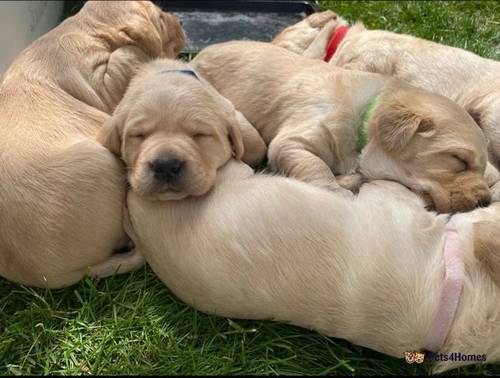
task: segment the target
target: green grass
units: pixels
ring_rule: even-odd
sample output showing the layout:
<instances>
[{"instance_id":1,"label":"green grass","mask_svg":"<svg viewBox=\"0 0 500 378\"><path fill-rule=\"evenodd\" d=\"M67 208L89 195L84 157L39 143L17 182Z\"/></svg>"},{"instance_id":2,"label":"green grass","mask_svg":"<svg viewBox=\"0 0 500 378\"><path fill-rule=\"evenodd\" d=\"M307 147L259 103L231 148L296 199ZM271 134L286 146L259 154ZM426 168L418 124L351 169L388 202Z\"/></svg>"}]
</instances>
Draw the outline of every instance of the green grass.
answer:
<instances>
[{"instance_id":1,"label":"green grass","mask_svg":"<svg viewBox=\"0 0 500 378\"><path fill-rule=\"evenodd\" d=\"M361 20L369 29L382 29L409 34L441 43L469 50L482 56L496 60L500 59L500 1L494 1L370 1L334 1L328 0L322 2L323 8L330 8L350 21Z\"/></svg>"},{"instance_id":2,"label":"green grass","mask_svg":"<svg viewBox=\"0 0 500 378\"><path fill-rule=\"evenodd\" d=\"M232 320L204 315L178 301L147 267L133 273L102 280L87 279L77 285L61 290L29 289L0 279L0 374L293 374L396 374L426 374L427 366L408 365L400 359L391 358L340 340L327 338L313 332L282 324L267 322ZM380 28L412 34L440 42L468 49L484 56L496 59L500 58L500 2L370 2L324 1L322 6L333 9L350 20L361 19L371 28ZM500 374L500 366L485 365L456 370L451 374Z\"/></svg>"}]
</instances>

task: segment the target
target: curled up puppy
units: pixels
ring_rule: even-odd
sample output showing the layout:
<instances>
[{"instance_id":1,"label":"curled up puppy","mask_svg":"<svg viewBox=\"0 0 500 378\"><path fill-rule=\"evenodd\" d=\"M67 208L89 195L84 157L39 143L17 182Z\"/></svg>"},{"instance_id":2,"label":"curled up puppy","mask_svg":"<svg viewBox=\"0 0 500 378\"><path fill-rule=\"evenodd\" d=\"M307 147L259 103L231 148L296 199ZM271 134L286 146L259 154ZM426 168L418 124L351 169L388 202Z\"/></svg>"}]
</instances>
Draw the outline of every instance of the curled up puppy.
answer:
<instances>
[{"instance_id":1,"label":"curled up puppy","mask_svg":"<svg viewBox=\"0 0 500 378\"><path fill-rule=\"evenodd\" d=\"M73 284L87 274L101 277L130 270L144 264L144 260L132 253L115 253L128 244L129 240L123 229L122 210L126 189L120 161L95 140L96 135L122 97L138 66L157 57L175 57L185 44L184 32L177 18L148 1L87 1L81 10L35 41L18 56L3 76L0 88L0 242L0 275L14 282L32 286L56 288Z\"/></svg>"},{"instance_id":2,"label":"curled up puppy","mask_svg":"<svg viewBox=\"0 0 500 378\"><path fill-rule=\"evenodd\" d=\"M197 71L240 110L258 130L268 145L268 159L272 168L287 175L323 188L351 194L345 189L356 190L360 182L348 179L358 172L369 179L387 179L397 181L416 191L430 196L434 206L439 212L469 211L479 205L487 205L491 199L488 187L483 178L487 162L486 141L483 134L470 116L464 110L447 98L412 86L402 81L378 74L341 69L317 60L309 59L268 43L252 42L229 42L208 47L199 53L192 62Z\"/></svg>"},{"instance_id":3,"label":"curled up puppy","mask_svg":"<svg viewBox=\"0 0 500 378\"><path fill-rule=\"evenodd\" d=\"M263 159L266 147L258 133L238 111L207 82L203 79L186 63L167 59L160 59L144 65L133 80L111 118L103 127L97 138L99 142L124 160L128 167L128 180L133 190L151 199L164 200L178 200L190 196L198 196L204 194L213 186L217 171L231 156L256 166Z\"/></svg>"}]
</instances>

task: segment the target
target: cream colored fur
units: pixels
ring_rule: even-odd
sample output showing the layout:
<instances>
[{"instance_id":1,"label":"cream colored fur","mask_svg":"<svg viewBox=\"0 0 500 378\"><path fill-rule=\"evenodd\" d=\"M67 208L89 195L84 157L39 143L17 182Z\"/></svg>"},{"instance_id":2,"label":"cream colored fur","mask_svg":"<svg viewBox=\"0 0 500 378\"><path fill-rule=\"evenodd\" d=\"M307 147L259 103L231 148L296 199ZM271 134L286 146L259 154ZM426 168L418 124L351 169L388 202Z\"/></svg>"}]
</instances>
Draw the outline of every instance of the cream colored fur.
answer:
<instances>
[{"instance_id":1,"label":"cream colored fur","mask_svg":"<svg viewBox=\"0 0 500 378\"><path fill-rule=\"evenodd\" d=\"M87 274L103 276L132 269L143 264L143 259L133 252L114 256L112 251L128 243L122 224L122 209L125 192L123 168L118 159L94 140L96 134L123 95L128 83L140 64L158 56L175 56L184 45L184 34L178 20L147 1L88 1L81 11L36 41L21 53L4 75L0 88L0 224L0 275L18 283L43 287L59 287L72 284Z\"/></svg>"},{"instance_id":2,"label":"cream colored fur","mask_svg":"<svg viewBox=\"0 0 500 378\"><path fill-rule=\"evenodd\" d=\"M230 42L208 47L198 54L192 63L196 70L241 111L258 130L269 147L268 156L271 167L288 175L324 188L349 193L340 186L355 190L361 181L352 180L346 184L343 177L338 182L336 176L357 174L358 170L370 179L391 179L402 183L416 191L429 194L438 210L442 212L471 210L479 203L489 203L490 194L482 176L485 170L487 157L484 137L470 116L461 108L446 98L408 85L381 75L346 70L300 56L270 44L255 42ZM356 130L370 99L379 95L379 104L367 125L369 141L360 156L355 148Z\"/></svg>"},{"instance_id":3,"label":"cream colored fur","mask_svg":"<svg viewBox=\"0 0 500 378\"><path fill-rule=\"evenodd\" d=\"M489 159L497 169L500 165L500 62L484 58L463 49L452 47L415 37L382 30L368 30L359 22L350 28L331 60L331 64L348 69L371 72L393 76L403 80L413 85L450 98L469 112L480 126L488 140ZM287 28L274 39L273 43L311 58L324 59L327 45L338 24L339 16L329 10L310 17L311 21L305 20ZM494 200L500 200L500 183L492 188ZM306 25L317 19L322 19L323 23L312 29Z\"/></svg>"},{"instance_id":4,"label":"cream colored fur","mask_svg":"<svg viewBox=\"0 0 500 378\"><path fill-rule=\"evenodd\" d=\"M279 321L315 330L329 336L343 338L360 345L400 358L407 352L421 349L437 309L444 277L443 232L449 216L427 212L418 196L396 183L376 181L364 185L355 200L289 178L257 175L246 165L232 161L219 171L214 189L203 197L190 197L181 201L152 202L131 191L128 196L130 219L126 227L136 245L156 273L179 298L199 310L221 316ZM441 353L453 352L486 354L489 362L500 361L500 283L487 267L499 274L500 263L484 265L477 255L495 258L495 251L481 253L473 247L476 239L486 235L475 235L474 228L478 223L498 227L500 220L500 204L454 216L448 224L458 230L460 242L459 249L465 260L466 278L456 317ZM436 372L455 367L459 364L451 361L434 366ZM494 234L495 242L500 246L500 238Z\"/></svg>"},{"instance_id":5,"label":"cream colored fur","mask_svg":"<svg viewBox=\"0 0 500 378\"><path fill-rule=\"evenodd\" d=\"M131 82L122 100L111 117L98 133L97 140L116 155L121 157L128 167L128 180L133 190L155 200L177 200L190 196L199 196L211 189L215 181L217 169L225 163L232 156L254 165L259 164L265 155L266 147L258 133L240 112L236 111L234 106L201 77L186 63L169 59L158 59L142 66ZM174 173L155 173L155 164L160 161L172 161L173 158L179 166Z\"/></svg>"}]
</instances>

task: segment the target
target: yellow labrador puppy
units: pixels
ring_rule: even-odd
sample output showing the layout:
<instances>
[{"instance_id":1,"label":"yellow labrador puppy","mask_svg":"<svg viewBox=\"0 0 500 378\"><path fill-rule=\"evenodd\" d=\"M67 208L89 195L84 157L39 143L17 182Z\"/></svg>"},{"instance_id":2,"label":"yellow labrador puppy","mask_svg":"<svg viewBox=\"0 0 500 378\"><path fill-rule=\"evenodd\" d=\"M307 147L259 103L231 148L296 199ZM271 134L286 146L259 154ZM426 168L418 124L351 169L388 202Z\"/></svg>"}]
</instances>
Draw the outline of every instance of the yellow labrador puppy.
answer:
<instances>
[{"instance_id":1,"label":"yellow labrador puppy","mask_svg":"<svg viewBox=\"0 0 500 378\"><path fill-rule=\"evenodd\" d=\"M349 28L346 21L331 11L325 11L308 17L303 21L285 29L274 39L273 43L310 58L327 59L333 65L345 68L389 75L399 78L415 86L446 96L467 110L482 129L489 141L490 160L498 169L500 162L500 62L484 58L465 50L406 35L380 30L368 30L359 22ZM500 185L496 185L497 195L500 199ZM317 19L323 20L318 24ZM314 29L309 25L314 24Z\"/></svg>"},{"instance_id":2,"label":"yellow labrador puppy","mask_svg":"<svg viewBox=\"0 0 500 378\"><path fill-rule=\"evenodd\" d=\"M234 318L274 320L316 330L328 336L343 338L360 345L397 357L424 349L443 354L458 352L475 356L466 360L438 362L434 371L441 371L475 361L500 362L500 239L496 231L500 224L500 204L451 217L426 211L421 200L413 193L397 183L376 181L364 185L355 200L286 177L255 175L249 167L233 160L219 169L214 189L201 197L192 196L180 201L153 202L133 191L127 196L130 221L127 231L154 271L181 300L203 312ZM137 148L132 144L121 146L125 156L137 153Z\"/></svg>"},{"instance_id":3,"label":"yellow labrador puppy","mask_svg":"<svg viewBox=\"0 0 500 378\"><path fill-rule=\"evenodd\" d=\"M140 63L159 56L174 57L184 45L184 35L180 23L172 14L164 13L149 1L89 1L77 15L68 19L24 50L5 73L0 89L0 178L0 275L10 280L24 284L45 287L59 287L72 284L88 273L101 276L127 270L142 264L142 258L134 253L113 255L113 251L126 243L127 239L122 224L122 212L125 190L121 163L95 140L95 136L120 99Z\"/></svg>"},{"instance_id":4,"label":"yellow labrador puppy","mask_svg":"<svg viewBox=\"0 0 500 378\"><path fill-rule=\"evenodd\" d=\"M97 138L104 146L124 160L128 167L128 180L133 190L150 199L161 200L178 200L186 197L203 195L212 188L215 181L217 169L226 163L231 156L255 165L259 163L265 155L266 147L256 130L252 127L241 113L237 112L232 104L220 94L185 63L167 59L160 59L144 65L134 78L113 115L101 130Z\"/></svg>"},{"instance_id":5,"label":"yellow labrador puppy","mask_svg":"<svg viewBox=\"0 0 500 378\"><path fill-rule=\"evenodd\" d=\"M358 169L370 179L390 179L400 182L416 191L429 194L436 208L441 212L467 211L479 205L487 205L491 196L483 177L487 161L486 144L483 134L468 114L456 104L446 98L381 75L340 69L316 60L308 59L271 44L255 42L230 42L205 48L192 62L197 71L240 110L259 131L265 142L269 144L268 157L273 169L299 179L330 190L340 190L335 176L355 173ZM352 189L351 184L340 181L340 185Z\"/></svg>"}]
</instances>

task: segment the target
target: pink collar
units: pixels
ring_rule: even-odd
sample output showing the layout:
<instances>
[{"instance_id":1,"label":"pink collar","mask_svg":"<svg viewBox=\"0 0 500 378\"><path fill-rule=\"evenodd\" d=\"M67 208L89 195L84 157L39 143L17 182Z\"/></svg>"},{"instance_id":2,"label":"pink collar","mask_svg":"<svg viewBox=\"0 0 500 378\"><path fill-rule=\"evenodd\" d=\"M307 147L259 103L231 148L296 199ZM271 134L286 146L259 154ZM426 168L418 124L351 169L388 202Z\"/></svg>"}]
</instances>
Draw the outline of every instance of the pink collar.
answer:
<instances>
[{"instance_id":1,"label":"pink collar","mask_svg":"<svg viewBox=\"0 0 500 378\"><path fill-rule=\"evenodd\" d=\"M433 352L438 352L443 345L451 326L455 316L461 294L464 280L464 264L463 257L459 250L458 234L456 229L446 228L445 231L444 248L445 270L445 277L438 310L427 335L424 349Z\"/></svg>"}]
</instances>

